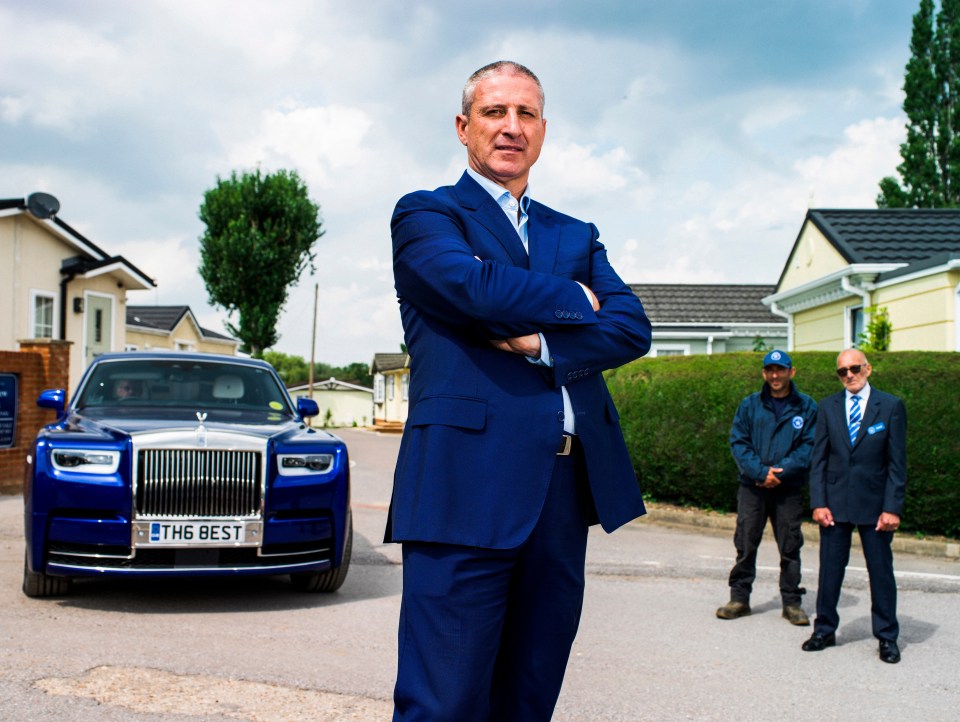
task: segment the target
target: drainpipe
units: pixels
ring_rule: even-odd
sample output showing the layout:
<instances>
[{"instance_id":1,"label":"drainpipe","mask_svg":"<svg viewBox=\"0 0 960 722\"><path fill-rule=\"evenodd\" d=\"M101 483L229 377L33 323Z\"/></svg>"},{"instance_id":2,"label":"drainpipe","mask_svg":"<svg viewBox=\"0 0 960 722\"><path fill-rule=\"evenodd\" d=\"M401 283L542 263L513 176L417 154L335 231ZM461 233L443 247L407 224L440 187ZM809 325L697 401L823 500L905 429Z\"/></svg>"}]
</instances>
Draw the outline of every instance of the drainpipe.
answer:
<instances>
[{"instance_id":1,"label":"drainpipe","mask_svg":"<svg viewBox=\"0 0 960 722\"><path fill-rule=\"evenodd\" d=\"M871 300L870 293L859 286L853 284L848 276L843 276L841 279L841 288L847 292L860 297L863 305L863 321L865 329L870 320L870 313L869 309L872 305Z\"/></svg>"},{"instance_id":2,"label":"drainpipe","mask_svg":"<svg viewBox=\"0 0 960 722\"><path fill-rule=\"evenodd\" d=\"M713 353L714 335L709 335L707 339L707 355L712 355Z\"/></svg>"},{"instance_id":3,"label":"drainpipe","mask_svg":"<svg viewBox=\"0 0 960 722\"><path fill-rule=\"evenodd\" d=\"M61 279L60 284L60 295L59 304L60 308L59 329L59 340L66 340L66 324L68 305L67 300L67 286L75 277L76 273L67 273Z\"/></svg>"},{"instance_id":4,"label":"drainpipe","mask_svg":"<svg viewBox=\"0 0 960 722\"><path fill-rule=\"evenodd\" d=\"M67 288L68 284L79 274L84 272L85 268L84 259L80 256L64 259L61 263L60 272L62 276L60 283L60 340L66 340L66 323L68 307Z\"/></svg>"},{"instance_id":5,"label":"drainpipe","mask_svg":"<svg viewBox=\"0 0 960 722\"><path fill-rule=\"evenodd\" d=\"M788 346L787 351L794 351L794 332L793 315L780 309L776 301L771 301L769 308L770 308L771 313L786 319L788 324Z\"/></svg>"}]
</instances>

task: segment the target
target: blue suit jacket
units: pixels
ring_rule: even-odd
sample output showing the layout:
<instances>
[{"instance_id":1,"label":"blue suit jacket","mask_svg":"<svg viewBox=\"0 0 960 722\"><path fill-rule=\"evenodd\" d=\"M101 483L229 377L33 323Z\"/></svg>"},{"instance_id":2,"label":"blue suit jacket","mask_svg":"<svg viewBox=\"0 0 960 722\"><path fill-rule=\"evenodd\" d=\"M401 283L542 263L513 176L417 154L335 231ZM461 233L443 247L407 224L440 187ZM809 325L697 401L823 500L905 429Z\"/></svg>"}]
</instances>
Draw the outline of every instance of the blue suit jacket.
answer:
<instances>
[{"instance_id":1,"label":"blue suit jacket","mask_svg":"<svg viewBox=\"0 0 960 722\"><path fill-rule=\"evenodd\" d=\"M650 325L638 299L611 268L595 227L532 202L529 209L529 256L503 211L484 189L465 173L456 186L412 193L399 200L392 219L395 282L411 365L408 417L397 462L386 540L436 542L502 549L517 547L529 536L543 505L563 430L561 385L568 388L598 518L607 532L646 512L619 425L618 415L600 372L644 355L650 346ZM555 364L551 369L536 365L519 355L495 349L488 340L543 332ZM602 305L596 314L576 280L590 287Z\"/></svg>"},{"instance_id":2,"label":"blue suit jacket","mask_svg":"<svg viewBox=\"0 0 960 722\"><path fill-rule=\"evenodd\" d=\"M815 435L810 483L811 508L828 507L836 521L871 525L875 525L882 511L902 515L906 483L906 411L901 399L871 387L869 399L855 444L850 444L846 414L845 391L828 397L820 403Z\"/></svg>"}]
</instances>

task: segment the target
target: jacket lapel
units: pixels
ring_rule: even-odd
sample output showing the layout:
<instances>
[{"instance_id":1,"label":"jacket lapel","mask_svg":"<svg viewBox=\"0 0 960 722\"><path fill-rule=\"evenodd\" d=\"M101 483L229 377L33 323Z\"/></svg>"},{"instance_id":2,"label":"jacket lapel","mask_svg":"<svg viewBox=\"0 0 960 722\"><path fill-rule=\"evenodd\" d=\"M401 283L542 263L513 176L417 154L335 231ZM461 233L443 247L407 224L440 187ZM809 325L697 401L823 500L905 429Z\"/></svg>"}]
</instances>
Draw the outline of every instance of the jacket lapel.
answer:
<instances>
[{"instance_id":1,"label":"jacket lapel","mask_svg":"<svg viewBox=\"0 0 960 722\"><path fill-rule=\"evenodd\" d=\"M465 171L455 187L455 192L460 206L469 211L474 220L488 230L503 247L515 265L524 268L529 268L529 260L519 236L506 217L503 211L493 199L490 194L471 178Z\"/></svg>"},{"instance_id":2,"label":"jacket lapel","mask_svg":"<svg viewBox=\"0 0 960 722\"><path fill-rule=\"evenodd\" d=\"M549 210L545 206L532 201L529 208L528 239L531 270L547 273L552 273L555 264L560 242L560 233Z\"/></svg>"}]
</instances>

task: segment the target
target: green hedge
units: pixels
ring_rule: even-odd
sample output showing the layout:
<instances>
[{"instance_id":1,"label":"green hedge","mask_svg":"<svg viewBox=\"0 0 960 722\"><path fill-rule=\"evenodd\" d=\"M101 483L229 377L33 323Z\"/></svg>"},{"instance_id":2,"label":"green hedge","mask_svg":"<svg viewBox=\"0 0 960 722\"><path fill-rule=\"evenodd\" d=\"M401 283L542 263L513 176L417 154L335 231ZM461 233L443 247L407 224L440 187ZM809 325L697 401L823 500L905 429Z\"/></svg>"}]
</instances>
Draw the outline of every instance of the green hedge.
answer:
<instances>
[{"instance_id":1,"label":"green hedge","mask_svg":"<svg viewBox=\"0 0 960 722\"><path fill-rule=\"evenodd\" d=\"M733 353L727 354L642 359L607 373L608 385L619 410L622 426L635 470L646 495L653 500L730 511L736 510L737 472L729 450L728 437L735 411L742 398L761 387L761 353ZM902 521L904 531L960 537L960 418L956 401L960 387L960 353L892 352L871 354L871 385L904 399L908 417L908 474L907 499ZM842 388L835 374L835 352L800 352L791 354L797 372L794 380L798 388L818 401Z\"/></svg>"}]
</instances>

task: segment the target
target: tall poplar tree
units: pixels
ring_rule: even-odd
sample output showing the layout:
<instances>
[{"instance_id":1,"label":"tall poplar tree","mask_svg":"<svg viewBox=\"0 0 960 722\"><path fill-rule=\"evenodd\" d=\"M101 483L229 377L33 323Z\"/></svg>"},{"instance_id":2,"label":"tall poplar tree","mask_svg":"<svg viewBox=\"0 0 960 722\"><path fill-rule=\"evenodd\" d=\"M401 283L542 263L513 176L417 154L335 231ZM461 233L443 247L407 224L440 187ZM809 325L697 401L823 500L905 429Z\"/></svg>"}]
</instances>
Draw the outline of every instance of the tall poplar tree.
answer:
<instances>
[{"instance_id":1,"label":"tall poplar tree","mask_svg":"<svg viewBox=\"0 0 960 722\"><path fill-rule=\"evenodd\" d=\"M319 216L319 206L310 200L306 186L295 172L283 170L262 176L259 170L238 175L234 171L227 180L218 178L216 186L206 192L198 214L207 227L200 240L201 262L199 272L205 283L211 303L239 315L238 324L227 323L228 330L241 341L243 350L258 358L279 339L276 329L278 317L286 301L288 288L296 283L306 269L314 270L314 244L323 233Z\"/></svg>"},{"instance_id":2,"label":"tall poplar tree","mask_svg":"<svg viewBox=\"0 0 960 722\"><path fill-rule=\"evenodd\" d=\"M933 0L921 0L919 9L914 16L910 47L911 57L906 66L904 87L905 97L903 108L908 118L906 142L901 145L902 162L897 168L900 179L889 176L881 180L877 204L880 208L939 208L960 206L960 0L941 0L941 10L935 14Z\"/></svg>"}]
</instances>

